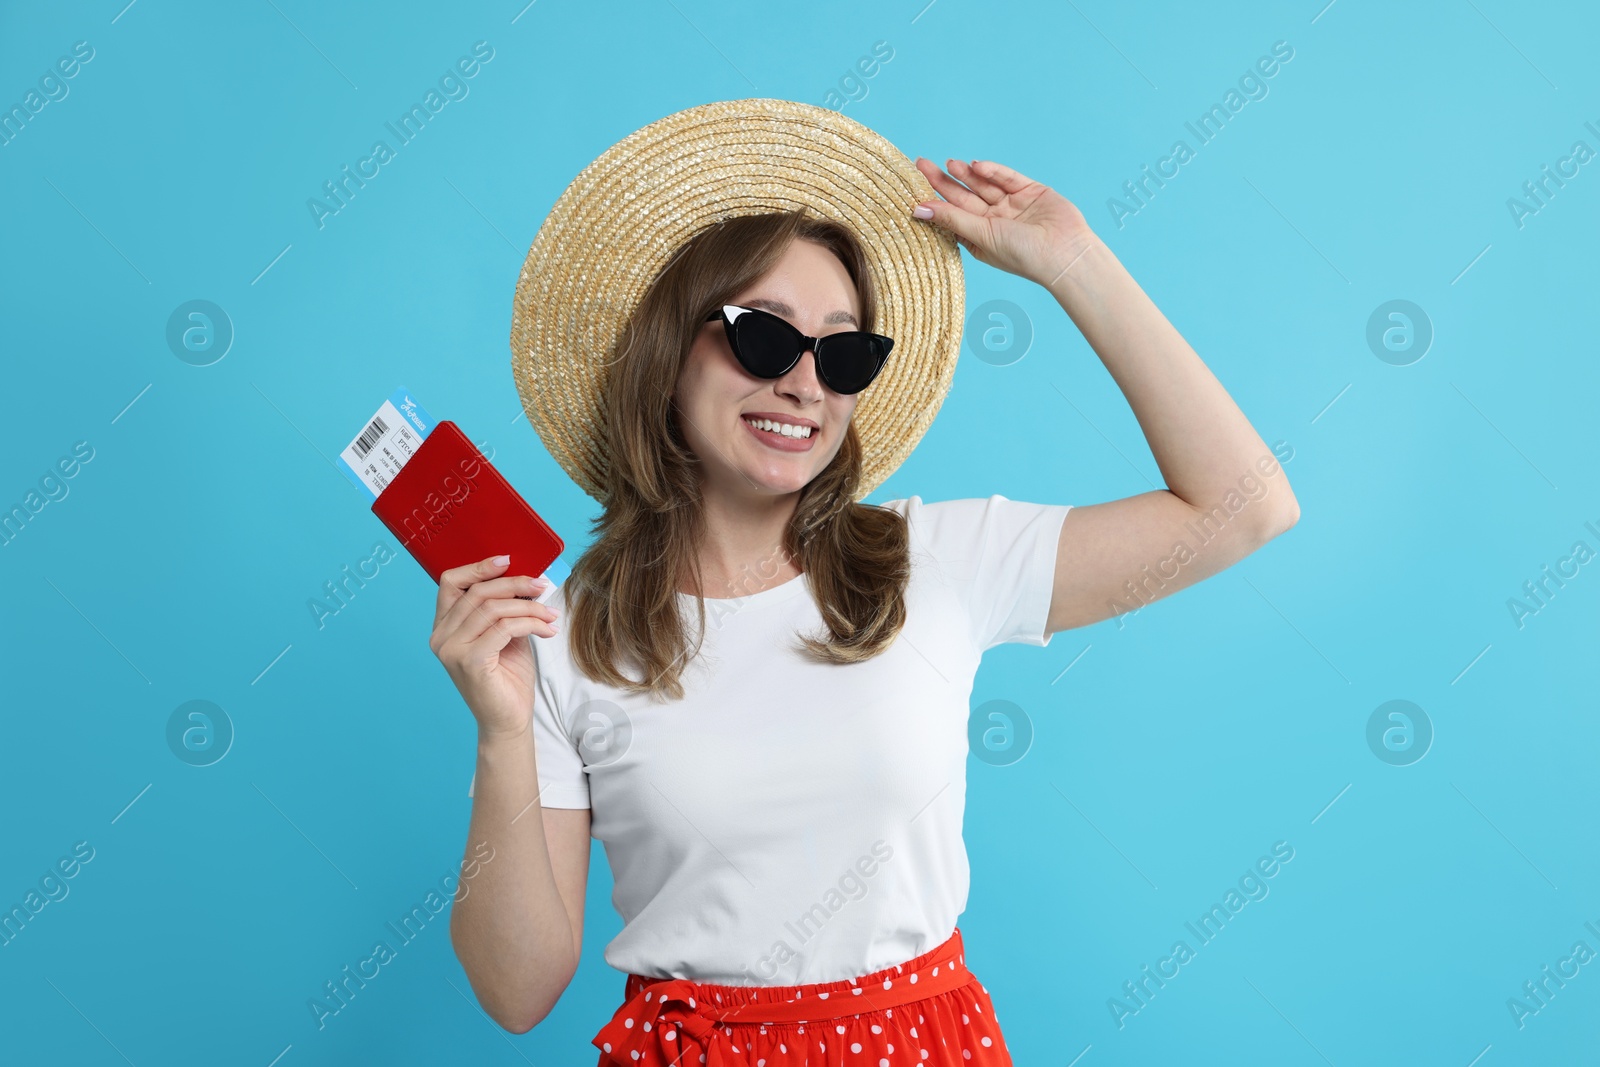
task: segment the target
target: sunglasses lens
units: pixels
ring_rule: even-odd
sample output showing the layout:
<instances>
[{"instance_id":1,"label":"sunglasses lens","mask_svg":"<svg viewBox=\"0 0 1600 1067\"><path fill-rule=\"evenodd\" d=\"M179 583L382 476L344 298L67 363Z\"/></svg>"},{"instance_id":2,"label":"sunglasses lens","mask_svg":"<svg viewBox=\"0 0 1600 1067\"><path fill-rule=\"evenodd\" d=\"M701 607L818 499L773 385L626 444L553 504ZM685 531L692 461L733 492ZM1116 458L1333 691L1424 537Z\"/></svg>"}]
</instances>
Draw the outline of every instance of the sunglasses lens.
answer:
<instances>
[{"instance_id":1,"label":"sunglasses lens","mask_svg":"<svg viewBox=\"0 0 1600 1067\"><path fill-rule=\"evenodd\" d=\"M796 333L782 320L761 311L746 311L733 320L733 346L736 357L750 374L763 378L778 378L792 368L796 361ZM826 336L821 340L820 375L831 389L842 394L857 393L872 382L893 345L892 341L866 334L850 332Z\"/></svg>"},{"instance_id":2,"label":"sunglasses lens","mask_svg":"<svg viewBox=\"0 0 1600 1067\"><path fill-rule=\"evenodd\" d=\"M879 343L869 336L839 335L826 339L823 345L826 361L822 367L829 386L841 394L854 394L865 388L875 377L881 364Z\"/></svg>"},{"instance_id":3,"label":"sunglasses lens","mask_svg":"<svg viewBox=\"0 0 1600 1067\"><path fill-rule=\"evenodd\" d=\"M748 313L739 315L734 324L736 355L748 371L757 377L774 378L779 377L793 360L795 353L795 345L792 334L784 328L783 324L760 314Z\"/></svg>"}]
</instances>

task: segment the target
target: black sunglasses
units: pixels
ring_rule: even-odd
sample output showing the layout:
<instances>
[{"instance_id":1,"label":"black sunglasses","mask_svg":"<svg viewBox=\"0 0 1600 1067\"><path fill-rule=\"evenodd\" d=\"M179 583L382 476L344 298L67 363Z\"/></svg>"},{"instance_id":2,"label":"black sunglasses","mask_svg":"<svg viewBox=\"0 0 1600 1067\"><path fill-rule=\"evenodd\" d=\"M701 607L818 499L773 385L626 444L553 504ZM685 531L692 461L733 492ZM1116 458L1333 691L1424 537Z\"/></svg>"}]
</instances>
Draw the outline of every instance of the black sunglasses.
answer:
<instances>
[{"instance_id":1,"label":"black sunglasses","mask_svg":"<svg viewBox=\"0 0 1600 1067\"><path fill-rule=\"evenodd\" d=\"M712 312L705 321L722 320L732 350L744 369L754 376L765 379L778 379L796 366L805 351L810 348L815 354L819 376L828 387L838 394L855 394L866 388L880 372L894 344L890 337L861 331L838 332L820 337L808 337L783 318L758 309L728 304Z\"/></svg>"}]
</instances>

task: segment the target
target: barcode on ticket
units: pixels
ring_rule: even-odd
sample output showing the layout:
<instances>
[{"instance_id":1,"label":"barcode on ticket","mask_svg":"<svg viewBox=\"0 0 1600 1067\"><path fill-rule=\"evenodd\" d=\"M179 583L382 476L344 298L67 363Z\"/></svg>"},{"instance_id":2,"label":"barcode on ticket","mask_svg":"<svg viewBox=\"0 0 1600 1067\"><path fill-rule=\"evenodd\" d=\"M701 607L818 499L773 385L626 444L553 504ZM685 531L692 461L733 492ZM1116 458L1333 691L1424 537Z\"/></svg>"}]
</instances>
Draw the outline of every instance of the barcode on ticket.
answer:
<instances>
[{"instance_id":1,"label":"barcode on ticket","mask_svg":"<svg viewBox=\"0 0 1600 1067\"><path fill-rule=\"evenodd\" d=\"M398 389L383 404L339 456L338 465L350 480L375 500L417 451L435 423L405 389Z\"/></svg>"}]
</instances>

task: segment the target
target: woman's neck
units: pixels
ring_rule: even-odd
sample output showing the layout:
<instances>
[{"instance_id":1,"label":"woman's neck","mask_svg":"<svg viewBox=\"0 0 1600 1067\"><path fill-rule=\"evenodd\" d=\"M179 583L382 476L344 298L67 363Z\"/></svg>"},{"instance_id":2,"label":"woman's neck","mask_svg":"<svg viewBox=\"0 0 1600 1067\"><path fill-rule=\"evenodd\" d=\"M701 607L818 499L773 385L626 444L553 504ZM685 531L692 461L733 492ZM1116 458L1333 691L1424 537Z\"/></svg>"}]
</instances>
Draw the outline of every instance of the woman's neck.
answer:
<instances>
[{"instance_id":1,"label":"woman's neck","mask_svg":"<svg viewBox=\"0 0 1600 1067\"><path fill-rule=\"evenodd\" d=\"M733 500L708 492L704 498L704 535L698 561L704 588L698 592L706 598L728 598L745 596L788 582L802 573L799 562L784 549L786 532L799 498L798 491L784 496L746 496ZM691 574L680 586L682 591L694 596L696 592Z\"/></svg>"}]
</instances>

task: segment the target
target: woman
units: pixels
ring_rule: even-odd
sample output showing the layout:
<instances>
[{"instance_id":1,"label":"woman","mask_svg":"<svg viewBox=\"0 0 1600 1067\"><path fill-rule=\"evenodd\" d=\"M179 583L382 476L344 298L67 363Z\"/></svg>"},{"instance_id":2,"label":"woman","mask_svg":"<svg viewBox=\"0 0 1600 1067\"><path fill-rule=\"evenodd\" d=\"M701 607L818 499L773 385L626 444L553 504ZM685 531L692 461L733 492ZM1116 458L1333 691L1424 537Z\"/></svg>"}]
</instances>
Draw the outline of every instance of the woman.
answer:
<instances>
[{"instance_id":1,"label":"woman","mask_svg":"<svg viewBox=\"0 0 1600 1067\"><path fill-rule=\"evenodd\" d=\"M677 245L628 315L603 385L605 477L597 536L562 587L508 571L502 556L444 573L431 643L477 720L480 740L469 841L495 845L452 915L452 941L484 1009L506 1029L524 1033L549 1013L578 967L590 836L605 842L624 926L605 959L627 975L622 1006L594 1039L605 1064L1011 1064L987 991L966 967L956 918L965 907L968 875L961 833L968 699L982 651L1005 641L1046 645L1052 633L1105 619L1138 583L1153 600L1225 568L1294 524L1298 507L1269 450L1207 369L1062 196L995 162L917 161L916 168L943 200L923 199L914 216L986 263L1045 285L1071 316L1129 399L1170 488L1093 506L1039 505L1002 498L860 505L863 481L881 482L888 439L920 435L931 415L910 410L917 385L899 377L886 405L873 391L898 355L923 358L914 338L877 334L881 295L865 242L871 233L803 210L756 211L720 220ZM1149 570L1209 519L1215 533L1154 583ZM1242 508L1220 505L1266 469L1271 489ZM869 398L903 422L856 424ZM562 458L577 479L589 468Z\"/></svg>"}]
</instances>

